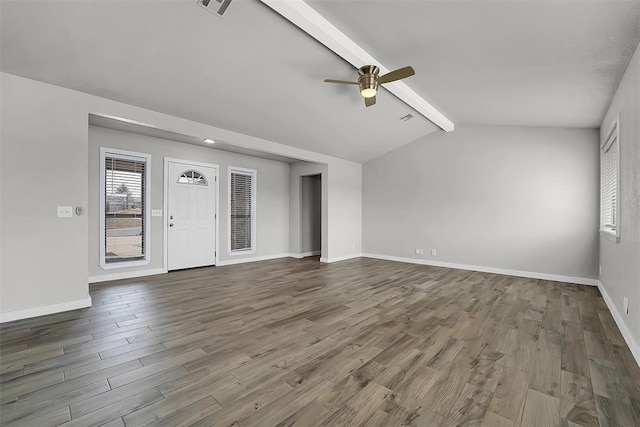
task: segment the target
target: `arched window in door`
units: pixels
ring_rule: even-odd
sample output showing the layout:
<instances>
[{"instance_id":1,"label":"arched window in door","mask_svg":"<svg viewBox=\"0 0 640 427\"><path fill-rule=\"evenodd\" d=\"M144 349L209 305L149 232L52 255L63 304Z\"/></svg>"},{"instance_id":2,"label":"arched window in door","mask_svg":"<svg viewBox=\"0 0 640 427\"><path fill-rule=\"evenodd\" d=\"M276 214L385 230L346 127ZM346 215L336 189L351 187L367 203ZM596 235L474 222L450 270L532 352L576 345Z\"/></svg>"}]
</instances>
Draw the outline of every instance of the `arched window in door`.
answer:
<instances>
[{"instance_id":1,"label":"arched window in door","mask_svg":"<svg viewBox=\"0 0 640 427\"><path fill-rule=\"evenodd\" d=\"M205 177L200 173L194 170L190 170L183 173L178 179L178 183L187 184L200 185L207 186L208 183Z\"/></svg>"}]
</instances>

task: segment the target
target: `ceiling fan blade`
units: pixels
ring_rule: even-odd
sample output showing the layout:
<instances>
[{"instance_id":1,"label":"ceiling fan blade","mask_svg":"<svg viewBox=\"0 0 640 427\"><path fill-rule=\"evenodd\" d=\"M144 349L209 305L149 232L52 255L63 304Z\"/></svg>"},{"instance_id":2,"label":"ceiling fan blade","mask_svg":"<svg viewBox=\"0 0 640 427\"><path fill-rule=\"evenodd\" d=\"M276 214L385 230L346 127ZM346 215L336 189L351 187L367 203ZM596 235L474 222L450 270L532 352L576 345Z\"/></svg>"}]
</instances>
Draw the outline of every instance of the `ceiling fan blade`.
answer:
<instances>
[{"instance_id":1,"label":"ceiling fan blade","mask_svg":"<svg viewBox=\"0 0 640 427\"><path fill-rule=\"evenodd\" d=\"M376 101L376 96L372 96L374 97L364 98L365 102L365 106L368 107L375 105Z\"/></svg>"},{"instance_id":2,"label":"ceiling fan blade","mask_svg":"<svg viewBox=\"0 0 640 427\"><path fill-rule=\"evenodd\" d=\"M410 66L407 66L388 73L377 78L378 84L382 84L406 78L414 75L415 73L414 69Z\"/></svg>"},{"instance_id":3,"label":"ceiling fan blade","mask_svg":"<svg viewBox=\"0 0 640 427\"><path fill-rule=\"evenodd\" d=\"M345 84L349 84L358 85L358 82L346 81L342 80L326 79L325 78L324 82L329 83Z\"/></svg>"}]
</instances>

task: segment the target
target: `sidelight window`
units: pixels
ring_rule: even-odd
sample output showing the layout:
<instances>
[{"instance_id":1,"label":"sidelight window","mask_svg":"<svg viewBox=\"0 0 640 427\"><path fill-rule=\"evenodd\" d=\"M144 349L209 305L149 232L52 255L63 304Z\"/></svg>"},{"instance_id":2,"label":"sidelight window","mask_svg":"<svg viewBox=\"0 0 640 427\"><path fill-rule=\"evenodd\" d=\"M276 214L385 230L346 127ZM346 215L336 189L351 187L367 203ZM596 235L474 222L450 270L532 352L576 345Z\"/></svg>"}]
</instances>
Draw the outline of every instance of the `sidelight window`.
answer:
<instances>
[{"instance_id":1,"label":"sidelight window","mask_svg":"<svg viewBox=\"0 0 640 427\"><path fill-rule=\"evenodd\" d=\"M257 172L253 170L231 167L229 169L229 253L233 255L251 253L255 251L256 239L256 178Z\"/></svg>"},{"instance_id":2,"label":"sidelight window","mask_svg":"<svg viewBox=\"0 0 640 427\"><path fill-rule=\"evenodd\" d=\"M619 118L616 118L601 147L601 225L600 229L603 234L617 241L619 238L619 221L620 193L619 189L620 177L620 152L619 129Z\"/></svg>"},{"instance_id":3,"label":"sidelight window","mask_svg":"<svg viewBox=\"0 0 640 427\"><path fill-rule=\"evenodd\" d=\"M149 194L149 169L151 155L101 147L100 152L101 177L100 234L100 265L104 268L126 267L136 265L147 264L149 259L149 212L148 208Z\"/></svg>"}]
</instances>

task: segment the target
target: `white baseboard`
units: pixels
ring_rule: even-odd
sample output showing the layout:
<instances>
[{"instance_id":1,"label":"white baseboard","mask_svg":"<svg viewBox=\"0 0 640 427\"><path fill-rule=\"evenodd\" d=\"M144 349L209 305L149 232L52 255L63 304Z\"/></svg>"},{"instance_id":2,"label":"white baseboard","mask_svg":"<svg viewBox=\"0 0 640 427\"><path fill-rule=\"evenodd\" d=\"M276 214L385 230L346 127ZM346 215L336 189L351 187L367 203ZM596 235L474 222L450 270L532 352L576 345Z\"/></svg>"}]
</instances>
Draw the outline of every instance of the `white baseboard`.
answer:
<instances>
[{"instance_id":1,"label":"white baseboard","mask_svg":"<svg viewBox=\"0 0 640 427\"><path fill-rule=\"evenodd\" d=\"M428 260L408 258L375 254L362 254L363 257L401 262L417 264L450 268L490 273L537 279L547 280L568 283L595 286L599 285L597 279L566 276L543 273L504 269L498 268L443 262Z\"/></svg>"},{"instance_id":2,"label":"white baseboard","mask_svg":"<svg viewBox=\"0 0 640 427\"><path fill-rule=\"evenodd\" d=\"M311 251L313 252L296 253L292 253L288 254L288 256L294 258L299 259L312 256L316 256L321 255L321 251Z\"/></svg>"},{"instance_id":3,"label":"white baseboard","mask_svg":"<svg viewBox=\"0 0 640 427\"><path fill-rule=\"evenodd\" d=\"M260 261L270 260L274 259L290 257L292 255L288 253L279 254L263 256L257 257L243 258L221 261L219 261L217 265L220 266L225 266L246 263Z\"/></svg>"},{"instance_id":4,"label":"white baseboard","mask_svg":"<svg viewBox=\"0 0 640 427\"><path fill-rule=\"evenodd\" d=\"M35 317L84 308L91 307L92 303L91 297L87 297L89 298L57 304L10 312L0 313L0 323L2 323Z\"/></svg>"},{"instance_id":5,"label":"white baseboard","mask_svg":"<svg viewBox=\"0 0 640 427\"><path fill-rule=\"evenodd\" d=\"M640 367L640 345L634 340L633 336L616 307L603 285L598 280L598 288L606 304L625 340L631 352Z\"/></svg>"},{"instance_id":6,"label":"white baseboard","mask_svg":"<svg viewBox=\"0 0 640 427\"><path fill-rule=\"evenodd\" d=\"M140 277L161 274L167 273L167 270L163 268L152 269L135 271L125 271L117 273L102 275L95 276L91 276L87 279L89 283L97 283L107 281Z\"/></svg>"},{"instance_id":7,"label":"white baseboard","mask_svg":"<svg viewBox=\"0 0 640 427\"><path fill-rule=\"evenodd\" d=\"M329 258L320 258L320 262L326 263L330 263L342 261L357 258L359 258L363 256L363 254L359 253L355 254L345 255L344 256Z\"/></svg>"}]
</instances>

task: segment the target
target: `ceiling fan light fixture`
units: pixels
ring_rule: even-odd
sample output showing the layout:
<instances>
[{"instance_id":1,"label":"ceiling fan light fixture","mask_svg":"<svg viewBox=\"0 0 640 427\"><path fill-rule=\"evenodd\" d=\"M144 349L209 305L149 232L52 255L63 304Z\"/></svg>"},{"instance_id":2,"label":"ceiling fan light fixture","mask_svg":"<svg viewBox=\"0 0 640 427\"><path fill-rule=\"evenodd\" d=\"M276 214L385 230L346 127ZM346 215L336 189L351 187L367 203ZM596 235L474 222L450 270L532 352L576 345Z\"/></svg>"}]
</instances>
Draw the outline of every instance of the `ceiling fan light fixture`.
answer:
<instances>
[{"instance_id":1,"label":"ceiling fan light fixture","mask_svg":"<svg viewBox=\"0 0 640 427\"><path fill-rule=\"evenodd\" d=\"M363 88L361 91L361 95L365 98L370 98L376 96L377 90L374 88L368 87L370 88Z\"/></svg>"},{"instance_id":2,"label":"ceiling fan light fixture","mask_svg":"<svg viewBox=\"0 0 640 427\"><path fill-rule=\"evenodd\" d=\"M372 65L367 65L362 67L358 71L359 76L358 79L358 83L360 87L360 91L361 95L365 98L371 98L376 96L378 84L377 79L377 75L379 71L379 67Z\"/></svg>"},{"instance_id":3,"label":"ceiling fan light fixture","mask_svg":"<svg viewBox=\"0 0 640 427\"><path fill-rule=\"evenodd\" d=\"M389 83L409 77L415 74L414 70L410 65L387 73L381 76L378 75L380 70L378 66L372 65L364 65L358 69L358 82L330 79L325 79L325 83L332 83L354 85L358 85L362 97L364 98L366 107L370 107L376 104L377 88L382 84Z\"/></svg>"}]
</instances>

